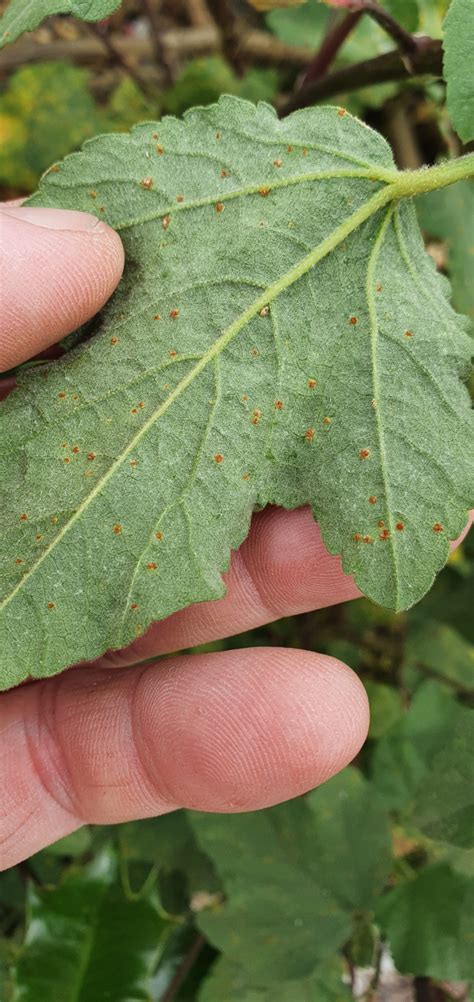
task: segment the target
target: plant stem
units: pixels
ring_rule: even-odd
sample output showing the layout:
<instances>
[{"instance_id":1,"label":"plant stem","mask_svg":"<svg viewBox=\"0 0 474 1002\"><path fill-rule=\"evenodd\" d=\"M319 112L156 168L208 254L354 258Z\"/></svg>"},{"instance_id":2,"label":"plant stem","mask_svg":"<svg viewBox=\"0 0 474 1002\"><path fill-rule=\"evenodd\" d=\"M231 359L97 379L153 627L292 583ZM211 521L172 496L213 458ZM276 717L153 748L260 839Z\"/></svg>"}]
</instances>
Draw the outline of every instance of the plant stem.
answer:
<instances>
[{"instance_id":1,"label":"plant stem","mask_svg":"<svg viewBox=\"0 0 474 1002\"><path fill-rule=\"evenodd\" d=\"M405 30L401 24L385 9L381 7L377 0L360 0L354 8L359 12L368 14L371 18L377 22L382 29L394 39L401 51L407 54L411 54L417 50L419 43L418 39L409 32Z\"/></svg>"},{"instance_id":2,"label":"plant stem","mask_svg":"<svg viewBox=\"0 0 474 1002\"><path fill-rule=\"evenodd\" d=\"M394 187L396 191L395 198L400 198L413 196L444 187L463 179L474 177L474 154L471 153L456 159L444 162L439 165L414 171L400 171L394 181Z\"/></svg>"},{"instance_id":3,"label":"plant stem","mask_svg":"<svg viewBox=\"0 0 474 1002\"><path fill-rule=\"evenodd\" d=\"M328 31L320 47L300 79L298 89L300 90L311 82L319 79L326 73L346 38L352 31L362 16L362 12L356 11L347 15L332 27Z\"/></svg>"}]
</instances>

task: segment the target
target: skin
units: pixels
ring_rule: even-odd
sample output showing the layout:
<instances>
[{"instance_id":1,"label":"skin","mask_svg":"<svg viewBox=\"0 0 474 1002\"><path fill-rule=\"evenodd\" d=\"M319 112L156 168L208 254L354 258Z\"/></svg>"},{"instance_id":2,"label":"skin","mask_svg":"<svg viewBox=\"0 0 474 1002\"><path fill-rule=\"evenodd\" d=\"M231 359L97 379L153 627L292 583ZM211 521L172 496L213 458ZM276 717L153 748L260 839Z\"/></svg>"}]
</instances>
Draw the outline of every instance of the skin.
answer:
<instances>
[{"instance_id":1,"label":"skin","mask_svg":"<svg viewBox=\"0 0 474 1002\"><path fill-rule=\"evenodd\" d=\"M254 516L249 538L233 557L227 577L227 595L221 601L192 606L151 627L133 646L44 681L29 683L0 696L0 869L6 869L86 823L107 824L157 815L182 807L223 812L254 810L294 797L320 784L343 768L358 753L368 730L368 706L364 688L352 670L334 658L307 651L257 648L174 658L129 670L135 662L248 630L278 618L336 604L360 595L352 580L342 572L338 559L328 554L308 509L286 512L273 508ZM123 248L117 234L90 215L62 210L36 209L8 205L0 209L0 372L48 348L95 313L113 292L123 271Z\"/></svg>"}]
</instances>

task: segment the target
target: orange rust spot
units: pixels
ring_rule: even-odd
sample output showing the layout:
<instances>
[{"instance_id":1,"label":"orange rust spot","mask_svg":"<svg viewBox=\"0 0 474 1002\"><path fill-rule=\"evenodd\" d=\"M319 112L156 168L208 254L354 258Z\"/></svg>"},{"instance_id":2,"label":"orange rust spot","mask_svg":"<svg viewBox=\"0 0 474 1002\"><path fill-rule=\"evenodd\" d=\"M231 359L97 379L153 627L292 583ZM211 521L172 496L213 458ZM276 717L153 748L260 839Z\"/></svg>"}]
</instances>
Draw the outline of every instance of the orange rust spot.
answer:
<instances>
[{"instance_id":1,"label":"orange rust spot","mask_svg":"<svg viewBox=\"0 0 474 1002\"><path fill-rule=\"evenodd\" d=\"M131 611L132 610L136 610L138 608L138 604L136 602L132 602L130 606Z\"/></svg>"},{"instance_id":2,"label":"orange rust spot","mask_svg":"<svg viewBox=\"0 0 474 1002\"><path fill-rule=\"evenodd\" d=\"M342 107L339 107L337 113L339 117L344 117L347 113L346 109Z\"/></svg>"},{"instance_id":3,"label":"orange rust spot","mask_svg":"<svg viewBox=\"0 0 474 1002\"><path fill-rule=\"evenodd\" d=\"M151 190L153 187L154 181L153 183L153 178L149 177L145 177L147 178L143 178L140 182L140 186L144 189L147 190Z\"/></svg>"},{"instance_id":4,"label":"orange rust spot","mask_svg":"<svg viewBox=\"0 0 474 1002\"><path fill-rule=\"evenodd\" d=\"M73 394L72 397L73 401L74 400L80 399L79 398L77 394Z\"/></svg>"},{"instance_id":5,"label":"orange rust spot","mask_svg":"<svg viewBox=\"0 0 474 1002\"><path fill-rule=\"evenodd\" d=\"M69 464L71 460L70 459L69 457L64 457L63 461L65 464Z\"/></svg>"},{"instance_id":6,"label":"orange rust spot","mask_svg":"<svg viewBox=\"0 0 474 1002\"><path fill-rule=\"evenodd\" d=\"M400 531L404 531L405 527L404 523L402 521L398 521L395 526L396 530Z\"/></svg>"},{"instance_id":7,"label":"orange rust spot","mask_svg":"<svg viewBox=\"0 0 474 1002\"><path fill-rule=\"evenodd\" d=\"M444 531L443 528L443 526L438 522L433 525L433 531L437 533L440 533Z\"/></svg>"},{"instance_id":8,"label":"orange rust spot","mask_svg":"<svg viewBox=\"0 0 474 1002\"><path fill-rule=\"evenodd\" d=\"M147 569L149 570L153 570L153 571L157 569L157 565L155 562L151 562L147 564Z\"/></svg>"},{"instance_id":9,"label":"orange rust spot","mask_svg":"<svg viewBox=\"0 0 474 1002\"><path fill-rule=\"evenodd\" d=\"M35 537L36 540L39 541L44 538L42 533L37 533Z\"/></svg>"},{"instance_id":10,"label":"orange rust spot","mask_svg":"<svg viewBox=\"0 0 474 1002\"><path fill-rule=\"evenodd\" d=\"M379 528L383 528L385 525L385 523L383 519L378 520L378 524L377 522Z\"/></svg>"},{"instance_id":11,"label":"orange rust spot","mask_svg":"<svg viewBox=\"0 0 474 1002\"><path fill-rule=\"evenodd\" d=\"M376 291L380 293L382 290L382 284L379 282L377 282L376 285Z\"/></svg>"},{"instance_id":12,"label":"orange rust spot","mask_svg":"<svg viewBox=\"0 0 474 1002\"><path fill-rule=\"evenodd\" d=\"M287 151L288 153L292 153L294 149L295 148L291 145L288 145L287 147Z\"/></svg>"},{"instance_id":13,"label":"orange rust spot","mask_svg":"<svg viewBox=\"0 0 474 1002\"><path fill-rule=\"evenodd\" d=\"M177 195L176 198L176 202L179 203L183 203L184 201L184 196L182 195Z\"/></svg>"},{"instance_id":14,"label":"orange rust spot","mask_svg":"<svg viewBox=\"0 0 474 1002\"><path fill-rule=\"evenodd\" d=\"M221 454L219 453L214 455L214 460L216 464L221 464L224 460L224 456Z\"/></svg>"},{"instance_id":15,"label":"orange rust spot","mask_svg":"<svg viewBox=\"0 0 474 1002\"><path fill-rule=\"evenodd\" d=\"M96 458L96 454L93 452L89 452L87 455L87 459L90 461L92 461Z\"/></svg>"},{"instance_id":16,"label":"orange rust spot","mask_svg":"<svg viewBox=\"0 0 474 1002\"><path fill-rule=\"evenodd\" d=\"M97 192L95 191L90 191L89 194L91 198L95 199L97 196Z\"/></svg>"},{"instance_id":17,"label":"orange rust spot","mask_svg":"<svg viewBox=\"0 0 474 1002\"><path fill-rule=\"evenodd\" d=\"M55 603L53 602L49 602L47 603L47 607L50 611L51 610L55 609Z\"/></svg>"},{"instance_id":18,"label":"orange rust spot","mask_svg":"<svg viewBox=\"0 0 474 1002\"><path fill-rule=\"evenodd\" d=\"M369 544L373 543L373 539L371 536L367 535L366 534L363 538L363 542L367 544Z\"/></svg>"},{"instance_id":19,"label":"orange rust spot","mask_svg":"<svg viewBox=\"0 0 474 1002\"><path fill-rule=\"evenodd\" d=\"M272 190L268 187L261 187L258 192L261 197L266 197L270 194L270 190Z\"/></svg>"},{"instance_id":20,"label":"orange rust spot","mask_svg":"<svg viewBox=\"0 0 474 1002\"><path fill-rule=\"evenodd\" d=\"M224 204L221 202L217 202L215 205L215 210L217 213L221 213L224 209Z\"/></svg>"},{"instance_id":21,"label":"orange rust spot","mask_svg":"<svg viewBox=\"0 0 474 1002\"><path fill-rule=\"evenodd\" d=\"M274 405L276 410L282 410L284 405L282 401L280 400L276 400Z\"/></svg>"},{"instance_id":22,"label":"orange rust spot","mask_svg":"<svg viewBox=\"0 0 474 1002\"><path fill-rule=\"evenodd\" d=\"M386 540L390 537L390 533L388 529L384 528L379 534L379 538L382 540Z\"/></svg>"},{"instance_id":23,"label":"orange rust spot","mask_svg":"<svg viewBox=\"0 0 474 1002\"><path fill-rule=\"evenodd\" d=\"M161 315L159 314L155 314L154 316L154 320L157 321L161 320Z\"/></svg>"},{"instance_id":24,"label":"orange rust spot","mask_svg":"<svg viewBox=\"0 0 474 1002\"><path fill-rule=\"evenodd\" d=\"M404 336L407 337L413 337L413 332L409 330L408 330L404 332Z\"/></svg>"},{"instance_id":25,"label":"orange rust spot","mask_svg":"<svg viewBox=\"0 0 474 1002\"><path fill-rule=\"evenodd\" d=\"M167 215L163 217L162 222L162 227L165 231L169 226L171 221L171 219L170 215Z\"/></svg>"},{"instance_id":26,"label":"orange rust spot","mask_svg":"<svg viewBox=\"0 0 474 1002\"><path fill-rule=\"evenodd\" d=\"M260 355L260 353L257 348L252 348L251 351L251 355L254 357L256 357Z\"/></svg>"},{"instance_id":27,"label":"orange rust spot","mask_svg":"<svg viewBox=\"0 0 474 1002\"><path fill-rule=\"evenodd\" d=\"M223 168L220 173L221 178L225 178L229 177L229 173L230 173L227 169Z\"/></svg>"},{"instance_id":28,"label":"orange rust spot","mask_svg":"<svg viewBox=\"0 0 474 1002\"><path fill-rule=\"evenodd\" d=\"M362 539L362 535L358 532L353 535L353 540L357 542L360 542Z\"/></svg>"},{"instance_id":29,"label":"orange rust spot","mask_svg":"<svg viewBox=\"0 0 474 1002\"><path fill-rule=\"evenodd\" d=\"M216 140L219 140L223 137L222 136L221 132L216 132L215 135Z\"/></svg>"},{"instance_id":30,"label":"orange rust spot","mask_svg":"<svg viewBox=\"0 0 474 1002\"><path fill-rule=\"evenodd\" d=\"M56 516L52 516L50 520L52 524L57 524L58 520L58 517Z\"/></svg>"},{"instance_id":31,"label":"orange rust spot","mask_svg":"<svg viewBox=\"0 0 474 1002\"><path fill-rule=\"evenodd\" d=\"M312 378L311 378L307 380L307 385L309 389L315 389L317 385L317 383L316 379Z\"/></svg>"},{"instance_id":32,"label":"orange rust spot","mask_svg":"<svg viewBox=\"0 0 474 1002\"><path fill-rule=\"evenodd\" d=\"M122 528L120 524L119 523L115 523L113 526L113 533L117 535L122 533Z\"/></svg>"},{"instance_id":33,"label":"orange rust spot","mask_svg":"<svg viewBox=\"0 0 474 1002\"><path fill-rule=\"evenodd\" d=\"M135 468L137 465L137 461L136 459L132 459L130 462L130 466L133 468Z\"/></svg>"},{"instance_id":34,"label":"orange rust spot","mask_svg":"<svg viewBox=\"0 0 474 1002\"><path fill-rule=\"evenodd\" d=\"M144 402L142 400L141 403L140 401L138 405L139 407L139 408L143 409L145 406Z\"/></svg>"},{"instance_id":35,"label":"orange rust spot","mask_svg":"<svg viewBox=\"0 0 474 1002\"><path fill-rule=\"evenodd\" d=\"M354 326L355 325L358 323L358 318L355 316L351 316L349 319L349 323Z\"/></svg>"},{"instance_id":36,"label":"orange rust spot","mask_svg":"<svg viewBox=\"0 0 474 1002\"><path fill-rule=\"evenodd\" d=\"M252 413L251 419L251 423L254 425L258 425L261 419L262 415L262 411L258 409L254 409Z\"/></svg>"},{"instance_id":37,"label":"orange rust spot","mask_svg":"<svg viewBox=\"0 0 474 1002\"><path fill-rule=\"evenodd\" d=\"M155 148L158 155L163 155L164 153L164 149L161 145L157 145Z\"/></svg>"},{"instance_id":38,"label":"orange rust spot","mask_svg":"<svg viewBox=\"0 0 474 1002\"><path fill-rule=\"evenodd\" d=\"M262 317L264 317L268 316L269 312L269 307L270 306L266 305L259 311L259 315Z\"/></svg>"},{"instance_id":39,"label":"orange rust spot","mask_svg":"<svg viewBox=\"0 0 474 1002\"><path fill-rule=\"evenodd\" d=\"M157 531L155 534L155 538L159 541L161 541L164 537L162 532L161 531Z\"/></svg>"},{"instance_id":40,"label":"orange rust spot","mask_svg":"<svg viewBox=\"0 0 474 1002\"><path fill-rule=\"evenodd\" d=\"M243 394L241 398L242 401L247 401L248 399L248 394Z\"/></svg>"},{"instance_id":41,"label":"orange rust spot","mask_svg":"<svg viewBox=\"0 0 474 1002\"><path fill-rule=\"evenodd\" d=\"M331 423L331 418L327 416L324 416L323 419L323 424L328 425L332 424Z\"/></svg>"},{"instance_id":42,"label":"orange rust spot","mask_svg":"<svg viewBox=\"0 0 474 1002\"><path fill-rule=\"evenodd\" d=\"M281 159L278 159L274 160L273 164L276 168L280 168L282 165L282 161Z\"/></svg>"},{"instance_id":43,"label":"orange rust spot","mask_svg":"<svg viewBox=\"0 0 474 1002\"><path fill-rule=\"evenodd\" d=\"M245 473L242 475L242 479L245 481L247 481L249 478L249 473Z\"/></svg>"},{"instance_id":44,"label":"orange rust spot","mask_svg":"<svg viewBox=\"0 0 474 1002\"><path fill-rule=\"evenodd\" d=\"M377 498L375 495L371 495L368 499L369 504L371 504L373 505L377 503Z\"/></svg>"},{"instance_id":45,"label":"orange rust spot","mask_svg":"<svg viewBox=\"0 0 474 1002\"><path fill-rule=\"evenodd\" d=\"M61 442L61 448L66 448L67 446L67 442L63 442L62 444Z\"/></svg>"},{"instance_id":46,"label":"orange rust spot","mask_svg":"<svg viewBox=\"0 0 474 1002\"><path fill-rule=\"evenodd\" d=\"M72 451L74 454L78 454L80 452L80 448L76 445L74 447L73 445Z\"/></svg>"},{"instance_id":47,"label":"orange rust spot","mask_svg":"<svg viewBox=\"0 0 474 1002\"><path fill-rule=\"evenodd\" d=\"M169 315L171 319L175 319L179 317L180 311L180 310L175 308L170 311Z\"/></svg>"},{"instance_id":48,"label":"orange rust spot","mask_svg":"<svg viewBox=\"0 0 474 1002\"><path fill-rule=\"evenodd\" d=\"M302 154L303 156L307 156L309 151L307 150L309 149L305 148L302 150Z\"/></svg>"},{"instance_id":49,"label":"orange rust spot","mask_svg":"<svg viewBox=\"0 0 474 1002\"><path fill-rule=\"evenodd\" d=\"M15 564L19 565L23 563L23 560L20 558L16 558L15 560Z\"/></svg>"},{"instance_id":50,"label":"orange rust spot","mask_svg":"<svg viewBox=\"0 0 474 1002\"><path fill-rule=\"evenodd\" d=\"M113 336L110 340L110 344L114 346L115 345L118 343L118 338L115 336Z\"/></svg>"},{"instance_id":51,"label":"orange rust spot","mask_svg":"<svg viewBox=\"0 0 474 1002\"><path fill-rule=\"evenodd\" d=\"M136 415L138 412L137 408L132 408L131 410L131 414Z\"/></svg>"},{"instance_id":52,"label":"orange rust spot","mask_svg":"<svg viewBox=\"0 0 474 1002\"><path fill-rule=\"evenodd\" d=\"M105 213L105 208L106 207L102 206L98 208L100 213Z\"/></svg>"},{"instance_id":53,"label":"orange rust spot","mask_svg":"<svg viewBox=\"0 0 474 1002\"><path fill-rule=\"evenodd\" d=\"M26 513L22 513L21 515L20 513L19 520L22 521L26 521L28 520L28 516Z\"/></svg>"},{"instance_id":54,"label":"orange rust spot","mask_svg":"<svg viewBox=\"0 0 474 1002\"><path fill-rule=\"evenodd\" d=\"M66 393L63 391L62 391L58 393L58 398L63 399L66 397Z\"/></svg>"},{"instance_id":55,"label":"orange rust spot","mask_svg":"<svg viewBox=\"0 0 474 1002\"><path fill-rule=\"evenodd\" d=\"M360 450L358 455L361 460L364 460L368 458L370 454L370 450L366 448Z\"/></svg>"},{"instance_id":56,"label":"orange rust spot","mask_svg":"<svg viewBox=\"0 0 474 1002\"><path fill-rule=\"evenodd\" d=\"M304 437L307 442L312 442L314 438L315 433L313 428L307 428L306 432Z\"/></svg>"},{"instance_id":57,"label":"orange rust spot","mask_svg":"<svg viewBox=\"0 0 474 1002\"><path fill-rule=\"evenodd\" d=\"M159 138L159 134L155 132L155 133L152 134L152 138L153 140L157 140Z\"/></svg>"},{"instance_id":58,"label":"orange rust spot","mask_svg":"<svg viewBox=\"0 0 474 1002\"><path fill-rule=\"evenodd\" d=\"M177 356L177 351L173 349L169 351L169 357L173 358Z\"/></svg>"}]
</instances>

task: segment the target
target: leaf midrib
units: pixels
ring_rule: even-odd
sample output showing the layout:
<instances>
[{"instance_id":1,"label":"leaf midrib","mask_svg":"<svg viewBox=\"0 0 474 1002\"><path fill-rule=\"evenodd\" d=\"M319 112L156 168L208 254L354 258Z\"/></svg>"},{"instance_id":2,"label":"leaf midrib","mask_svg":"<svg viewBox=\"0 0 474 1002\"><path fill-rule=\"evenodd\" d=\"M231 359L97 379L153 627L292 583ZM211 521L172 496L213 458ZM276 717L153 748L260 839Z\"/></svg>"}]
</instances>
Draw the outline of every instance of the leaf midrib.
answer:
<instances>
[{"instance_id":1,"label":"leaf midrib","mask_svg":"<svg viewBox=\"0 0 474 1002\"><path fill-rule=\"evenodd\" d=\"M390 184L380 189L311 251L258 296L250 306L240 314L201 357L197 363L176 386L166 399L150 416L133 437L130 442L95 485L89 494L85 497L68 522L66 522L56 536L10 592L0 603L0 612L7 606L95 499L141 440L173 403L189 386L214 358L218 357L233 339L257 314L261 309L269 304L331 252L356 229L394 198L395 186Z\"/></svg>"}]
</instances>

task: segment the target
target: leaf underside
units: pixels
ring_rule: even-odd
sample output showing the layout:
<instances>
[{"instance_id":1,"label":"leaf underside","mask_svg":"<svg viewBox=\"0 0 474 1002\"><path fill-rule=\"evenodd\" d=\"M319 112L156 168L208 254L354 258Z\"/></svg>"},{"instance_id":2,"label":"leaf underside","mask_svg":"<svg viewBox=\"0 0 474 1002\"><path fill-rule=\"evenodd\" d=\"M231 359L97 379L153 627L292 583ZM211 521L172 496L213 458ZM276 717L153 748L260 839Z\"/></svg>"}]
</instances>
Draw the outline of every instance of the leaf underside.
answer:
<instances>
[{"instance_id":1,"label":"leaf underside","mask_svg":"<svg viewBox=\"0 0 474 1002\"><path fill-rule=\"evenodd\" d=\"M1 686L6 688L29 676L44 676L132 641L152 622L194 602L222 596L221 573L247 533L253 508L270 503L292 508L310 503L327 545L370 598L391 608L405 609L421 597L448 556L448 542L462 530L469 502L468 395L459 378L466 375L471 343L447 299L447 285L425 253L412 204L382 205L394 162L383 138L337 108L308 109L279 122L271 107L224 96L217 105L135 128L131 134L98 137L47 175L30 203L90 211L120 231L128 262L119 289L97 320L96 334L57 363L27 372L2 409L0 449L2 584L0 614Z\"/></svg>"},{"instance_id":2,"label":"leaf underside","mask_svg":"<svg viewBox=\"0 0 474 1002\"><path fill-rule=\"evenodd\" d=\"M47 17L58 14L70 14L84 21L98 21L110 15L120 4L122 0L12 0L0 20L0 48L9 43L13 42L23 33L34 29Z\"/></svg>"}]
</instances>

